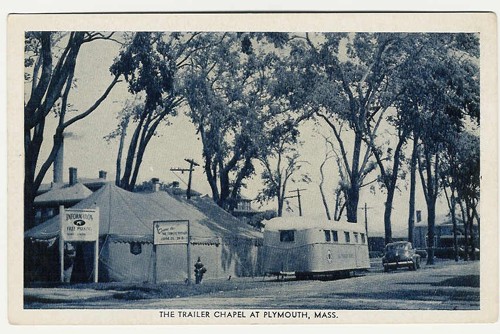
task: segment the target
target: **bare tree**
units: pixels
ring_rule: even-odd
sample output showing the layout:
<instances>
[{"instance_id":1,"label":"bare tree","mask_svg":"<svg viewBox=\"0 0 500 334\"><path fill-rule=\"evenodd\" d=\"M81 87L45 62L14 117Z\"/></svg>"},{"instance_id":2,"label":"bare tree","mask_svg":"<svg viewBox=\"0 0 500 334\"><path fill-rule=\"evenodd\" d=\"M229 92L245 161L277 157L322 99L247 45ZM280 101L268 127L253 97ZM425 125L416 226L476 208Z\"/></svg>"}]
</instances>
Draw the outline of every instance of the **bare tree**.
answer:
<instances>
[{"instance_id":1,"label":"bare tree","mask_svg":"<svg viewBox=\"0 0 500 334\"><path fill-rule=\"evenodd\" d=\"M33 204L36 194L62 143L65 129L94 112L107 97L113 88L119 81L119 75L113 75L107 87L86 110L66 119L70 107L69 100L75 80L74 75L80 50L84 45L97 40L113 40L113 33L105 34L98 32L72 32L64 34L48 32L27 32L25 36L25 81L31 84L31 88L25 100L24 113L24 132L25 166L24 192L25 224L26 230L34 225L34 211ZM52 111L58 118L58 124L53 136L53 145L48 156L41 161L40 152L42 144L47 135L45 131L46 119Z\"/></svg>"}]
</instances>

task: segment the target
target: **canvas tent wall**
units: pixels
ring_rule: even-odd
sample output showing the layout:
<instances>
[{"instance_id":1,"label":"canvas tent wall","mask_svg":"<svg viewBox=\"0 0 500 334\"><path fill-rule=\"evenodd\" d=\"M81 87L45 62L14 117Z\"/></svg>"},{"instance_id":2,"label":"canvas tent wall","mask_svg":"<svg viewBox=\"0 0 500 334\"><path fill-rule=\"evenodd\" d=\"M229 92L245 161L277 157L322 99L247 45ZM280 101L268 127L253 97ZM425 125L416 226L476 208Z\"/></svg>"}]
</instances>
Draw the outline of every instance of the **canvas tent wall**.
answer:
<instances>
[{"instance_id":1,"label":"canvas tent wall","mask_svg":"<svg viewBox=\"0 0 500 334\"><path fill-rule=\"evenodd\" d=\"M191 269L199 256L207 268L206 279L219 278L231 275L260 275L260 265L257 259L259 247L262 243L262 234L243 223L236 220L226 221L222 219L212 220L194 206L173 197L164 192L145 194L130 193L110 183L73 207L75 208L100 208L99 281L149 282L153 280L154 265L153 243L153 220L189 220L191 229ZM157 282L184 280L187 276L187 268L186 245L163 245L157 247ZM57 239L59 235L59 217L57 216L25 233L25 244L52 252L52 259L43 261L53 262L50 269L58 273L58 265L54 263L54 248L57 248ZM91 247L80 247L78 260L74 261L88 278L92 276L92 260Z\"/></svg>"}]
</instances>

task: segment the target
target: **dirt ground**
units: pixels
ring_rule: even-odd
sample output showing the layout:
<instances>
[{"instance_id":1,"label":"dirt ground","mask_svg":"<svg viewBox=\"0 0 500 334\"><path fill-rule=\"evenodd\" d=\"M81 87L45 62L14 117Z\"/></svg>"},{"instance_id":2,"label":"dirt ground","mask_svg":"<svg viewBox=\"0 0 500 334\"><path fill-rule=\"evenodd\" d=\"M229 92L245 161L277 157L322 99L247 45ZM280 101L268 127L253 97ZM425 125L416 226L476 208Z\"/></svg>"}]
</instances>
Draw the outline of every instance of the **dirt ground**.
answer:
<instances>
[{"instance_id":1,"label":"dirt ground","mask_svg":"<svg viewBox=\"0 0 500 334\"><path fill-rule=\"evenodd\" d=\"M328 279L298 281L293 278L278 279L274 277L232 278L228 280L205 280L200 285L180 283L141 284L110 283L40 286L25 287L24 299L25 309L61 309L65 308L80 309L90 308L95 309L151 309L163 307L174 308L273 308L308 309L443 309L450 310L479 309L479 262L438 261L434 266L423 266L419 271L411 271L404 269L383 273L381 266L376 262L369 271L358 273L355 277L339 279L332 278Z\"/></svg>"}]
</instances>

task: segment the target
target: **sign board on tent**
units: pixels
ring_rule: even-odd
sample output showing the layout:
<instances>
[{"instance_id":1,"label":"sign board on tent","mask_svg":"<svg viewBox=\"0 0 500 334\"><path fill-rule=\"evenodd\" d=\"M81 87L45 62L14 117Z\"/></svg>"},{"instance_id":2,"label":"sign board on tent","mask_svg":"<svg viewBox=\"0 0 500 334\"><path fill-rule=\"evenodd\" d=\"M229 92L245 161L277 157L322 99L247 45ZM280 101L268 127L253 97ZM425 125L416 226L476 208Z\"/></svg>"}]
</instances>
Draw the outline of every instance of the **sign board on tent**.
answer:
<instances>
[{"instance_id":1,"label":"sign board on tent","mask_svg":"<svg viewBox=\"0 0 500 334\"><path fill-rule=\"evenodd\" d=\"M174 221L154 221L153 230L153 240L155 245L183 244L187 244L189 237L189 220L176 220Z\"/></svg>"},{"instance_id":2,"label":"sign board on tent","mask_svg":"<svg viewBox=\"0 0 500 334\"><path fill-rule=\"evenodd\" d=\"M62 229L63 239L66 241L94 241L98 240L99 230L99 213L98 209L65 209L62 218Z\"/></svg>"},{"instance_id":3,"label":"sign board on tent","mask_svg":"<svg viewBox=\"0 0 500 334\"><path fill-rule=\"evenodd\" d=\"M93 270L94 274L94 282L98 282L99 243L99 208L91 209L66 209L61 204L60 209L60 231L59 246L60 268L60 281L64 283L64 243L67 241L71 242L78 241L93 242L95 243L94 256L94 266Z\"/></svg>"}]
</instances>

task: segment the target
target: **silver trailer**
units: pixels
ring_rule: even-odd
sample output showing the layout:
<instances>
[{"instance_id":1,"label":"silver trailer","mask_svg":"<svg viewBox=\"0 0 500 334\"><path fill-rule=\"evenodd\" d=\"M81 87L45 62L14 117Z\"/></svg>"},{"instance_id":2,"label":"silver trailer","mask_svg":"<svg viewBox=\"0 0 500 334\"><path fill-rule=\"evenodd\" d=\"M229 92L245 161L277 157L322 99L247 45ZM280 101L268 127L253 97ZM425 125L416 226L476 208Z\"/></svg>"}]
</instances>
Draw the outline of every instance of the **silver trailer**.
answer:
<instances>
[{"instance_id":1,"label":"silver trailer","mask_svg":"<svg viewBox=\"0 0 500 334\"><path fill-rule=\"evenodd\" d=\"M351 223L344 221L333 221L302 217L278 217L265 222L264 237L264 254L263 264L265 273L273 275L294 275L299 279L309 278L332 274L348 274L352 271L370 268L367 234L364 224L358 223Z\"/></svg>"}]
</instances>

